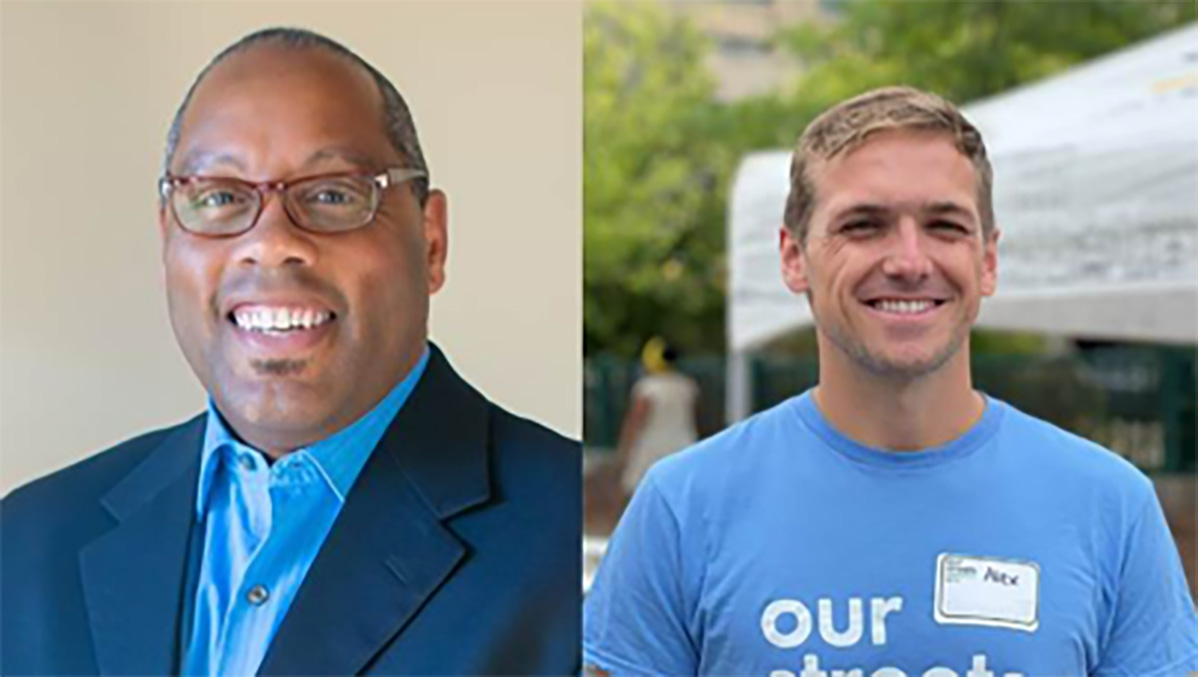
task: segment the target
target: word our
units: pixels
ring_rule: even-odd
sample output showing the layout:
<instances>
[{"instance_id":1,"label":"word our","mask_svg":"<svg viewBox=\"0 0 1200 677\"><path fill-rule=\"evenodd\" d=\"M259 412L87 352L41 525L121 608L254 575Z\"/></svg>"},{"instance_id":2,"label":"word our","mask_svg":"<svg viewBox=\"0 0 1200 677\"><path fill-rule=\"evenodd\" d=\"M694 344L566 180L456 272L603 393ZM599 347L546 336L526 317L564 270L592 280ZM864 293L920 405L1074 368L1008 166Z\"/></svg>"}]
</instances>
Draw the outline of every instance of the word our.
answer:
<instances>
[{"instance_id":1,"label":"word our","mask_svg":"<svg viewBox=\"0 0 1200 677\"><path fill-rule=\"evenodd\" d=\"M761 616L761 628L764 638L776 648L791 649L803 645L813 633L813 614L805 604L796 599L778 599L767 605ZM847 599L848 621L844 630L834 626L833 599L823 598L817 600L817 631L821 639L830 647L845 648L853 646L864 640L864 599L857 597ZM910 677L902 670L892 666L878 667L868 674L865 668L859 667L823 670L818 655L808 653L803 658L803 667L799 673L784 669L773 670L769 677ZM870 644L877 646L887 645L888 640L887 621L889 615L903 611L904 599L898 596L870 598ZM972 667L961 677L996 677L996 673L988 668L986 654L975 654L972 659ZM960 677L959 673L949 667L935 666L924 671L919 677ZM781 621L785 617L791 619L789 630L780 630ZM1020 672L1004 672L1002 677L1025 677Z\"/></svg>"}]
</instances>

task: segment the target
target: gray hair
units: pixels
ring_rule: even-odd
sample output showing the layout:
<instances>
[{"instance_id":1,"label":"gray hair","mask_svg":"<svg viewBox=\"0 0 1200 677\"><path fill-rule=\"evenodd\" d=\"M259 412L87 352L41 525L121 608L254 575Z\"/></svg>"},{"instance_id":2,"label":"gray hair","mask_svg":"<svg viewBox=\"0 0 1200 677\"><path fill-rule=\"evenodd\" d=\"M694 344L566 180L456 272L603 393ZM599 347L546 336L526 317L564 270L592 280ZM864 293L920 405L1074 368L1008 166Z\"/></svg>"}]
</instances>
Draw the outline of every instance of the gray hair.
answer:
<instances>
[{"instance_id":1,"label":"gray hair","mask_svg":"<svg viewBox=\"0 0 1200 677\"><path fill-rule=\"evenodd\" d=\"M170 164L178 145L182 120L199 84L213 68L230 56L263 45L293 50L324 50L347 59L370 74L382 98L385 132L392 145L406 161L407 167L425 172L425 176L409 182L419 203L424 206L429 190L429 172L422 153L414 122L406 102L388 78L344 45L330 38L306 29L282 27L275 27L257 31L246 36L226 48L210 61L194 80L174 116L167 138L163 167L164 176L168 173Z\"/></svg>"}]
</instances>

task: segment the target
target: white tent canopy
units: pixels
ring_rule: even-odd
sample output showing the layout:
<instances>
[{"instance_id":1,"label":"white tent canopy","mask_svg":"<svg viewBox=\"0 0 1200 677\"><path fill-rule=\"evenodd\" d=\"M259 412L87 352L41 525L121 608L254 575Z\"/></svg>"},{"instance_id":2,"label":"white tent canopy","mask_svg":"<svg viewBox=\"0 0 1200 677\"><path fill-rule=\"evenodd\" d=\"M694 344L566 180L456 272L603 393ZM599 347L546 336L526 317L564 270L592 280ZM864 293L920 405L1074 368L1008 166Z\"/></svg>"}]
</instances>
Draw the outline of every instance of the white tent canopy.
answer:
<instances>
[{"instance_id":1,"label":"white tent canopy","mask_svg":"<svg viewBox=\"0 0 1200 677\"><path fill-rule=\"evenodd\" d=\"M967 106L963 111L982 131L994 169L994 204L1001 235L999 292L984 302L978 326L1088 337L1191 343L1197 340L1197 27L1188 26L1074 68L1062 74ZM788 190L789 152L764 152L744 157L734 183L728 226L730 284L727 332L731 354L729 414L739 417L747 412L744 355L769 340L812 322L807 303L784 288L779 271L777 235Z\"/></svg>"}]
</instances>

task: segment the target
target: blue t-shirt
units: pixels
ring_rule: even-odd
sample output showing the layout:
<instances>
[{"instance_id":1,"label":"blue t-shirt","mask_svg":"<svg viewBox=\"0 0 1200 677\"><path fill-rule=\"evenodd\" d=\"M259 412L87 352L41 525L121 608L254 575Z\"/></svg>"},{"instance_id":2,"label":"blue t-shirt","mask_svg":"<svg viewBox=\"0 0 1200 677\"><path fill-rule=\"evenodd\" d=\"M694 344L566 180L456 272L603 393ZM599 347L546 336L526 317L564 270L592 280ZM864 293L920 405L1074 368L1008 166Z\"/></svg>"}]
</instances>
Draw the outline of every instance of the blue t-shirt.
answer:
<instances>
[{"instance_id":1,"label":"blue t-shirt","mask_svg":"<svg viewBox=\"0 0 1200 677\"><path fill-rule=\"evenodd\" d=\"M585 662L614 674L751 675L778 677L1006 677L1042 675L1180 675L1197 669L1196 615L1177 552L1150 481L1113 453L990 398L982 418L965 435L944 446L917 452L885 452L855 443L829 426L807 392L658 464L648 474L617 529L585 605Z\"/></svg>"}]
</instances>

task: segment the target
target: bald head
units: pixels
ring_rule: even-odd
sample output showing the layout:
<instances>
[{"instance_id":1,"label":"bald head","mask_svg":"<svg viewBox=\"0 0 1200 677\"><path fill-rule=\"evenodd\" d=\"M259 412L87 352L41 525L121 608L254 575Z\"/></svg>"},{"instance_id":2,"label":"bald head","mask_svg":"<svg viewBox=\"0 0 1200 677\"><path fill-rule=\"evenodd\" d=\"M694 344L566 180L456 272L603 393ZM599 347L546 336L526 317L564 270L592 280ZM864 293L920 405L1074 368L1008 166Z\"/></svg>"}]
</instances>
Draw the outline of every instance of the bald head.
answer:
<instances>
[{"instance_id":1,"label":"bald head","mask_svg":"<svg viewBox=\"0 0 1200 677\"><path fill-rule=\"evenodd\" d=\"M303 29L289 28L269 28L247 35L218 54L197 76L176 112L168 135L164 158L163 174L171 172L188 112L202 85L221 66L233 66L230 76L246 76L246 64L226 63L253 51L274 53L282 58L272 60L276 75L285 76L300 67L300 63L287 57L306 53L320 55L325 58L304 59L304 67L317 66L331 70L340 62L342 76L356 85L367 84L374 87L376 104L380 111L378 122L387 141L401 157L404 166L423 171L427 177L429 173L410 111L402 96L385 76L345 46L320 34ZM429 189L429 178L422 178L409 183L419 203L424 205Z\"/></svg>"},{"instance_id":2,"label":"bald head","mask_svg":"<svg viewBox=\"0 0 1200 677\"><path fill-rule=\"evenodd\" d=\"M240 176L260 180L286 177L294 170L305 171L336 155L350 166L371 170L407 164L405 159L387 138L380 95L369 75L335 54L316 50L297 51L263 46L240 51L213 67L194 90L178 126L176 145L167 169L175 176L211 175L214 168L225 168ZM313 144L315 158L294 158L282 152L287 147L303 144ZM287 169L263 163L267 158L286 159ZM257 177L248 172L252 166L260 171L286 171ZM350 138L344 133L348 128L357 132Z\"/></svg>"}]
</instances>

